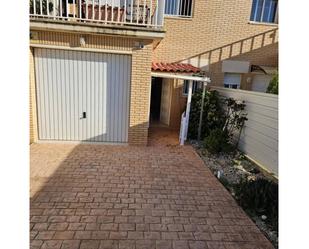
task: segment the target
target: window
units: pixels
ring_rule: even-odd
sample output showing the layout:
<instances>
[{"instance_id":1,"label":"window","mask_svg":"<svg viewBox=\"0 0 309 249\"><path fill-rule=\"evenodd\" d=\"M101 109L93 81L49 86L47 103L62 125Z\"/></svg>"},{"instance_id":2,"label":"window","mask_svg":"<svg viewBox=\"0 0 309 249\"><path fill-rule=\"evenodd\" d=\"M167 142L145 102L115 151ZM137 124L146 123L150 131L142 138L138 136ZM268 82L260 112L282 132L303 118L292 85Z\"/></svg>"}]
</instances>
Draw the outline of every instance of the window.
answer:
<instances>
[{"instance_id":1,"label":"window","mask_svg":"<svg viewBox=\"0 0 309 249\"><path fill-rule=\"evenodd\" d=\"M260 22L269 23L278 23L278 0L253 0L250 21Z\"/></svg>"},{"instance_id":2,"label":"window","mask_svg":"<svg viewBox=\"0 0 309 249\"><path fill-rule=\"evenodd\" d=\"M224 78L224 87L227 88L239 89L240 88L241 78L241 74L231 73L225 73Z\"/></svg>"},{"instance_id":3,"label":"window","mask_svg":"<svg viewBox=\"0 0 309 249\"><path fill-rule=\"evenodd\" d=\"M170 0L165 2L165 15L175 16L184 17L192 17L193 0Z\"/></svg>"},{"instance_id":4,"label":"window","mask_svg":"<svg viewBox=\"0 0 309 249\"><path fill-rule=\"evenodd\" d=\"M196 92L197 90L202 89L202 82L197 81L193 81L192 88L192 94ZM188 95L189 85L189 80L184 80L183 89L183 95L187 96Z\"/></svg>"}]
</instances>

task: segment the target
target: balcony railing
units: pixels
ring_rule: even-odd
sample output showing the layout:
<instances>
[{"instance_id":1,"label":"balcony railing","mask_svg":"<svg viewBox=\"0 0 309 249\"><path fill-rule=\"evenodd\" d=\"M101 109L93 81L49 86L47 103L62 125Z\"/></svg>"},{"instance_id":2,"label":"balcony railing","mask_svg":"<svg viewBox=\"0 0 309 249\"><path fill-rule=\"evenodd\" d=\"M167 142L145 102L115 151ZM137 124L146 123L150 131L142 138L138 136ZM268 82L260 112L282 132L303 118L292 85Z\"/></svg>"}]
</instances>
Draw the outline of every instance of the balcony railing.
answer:
<instances>
[{"instance_id":1,"label":"balcony railing","mask_svg":"<svg viewBox=\"0 0 309 249\"><path fill-rule=\"evenodd\" d=\"M36 19L63 20L73 22L104 24L124 25L144 27L159 28L163 26L165 0L30 0L30 19Z\"/></svg>"}]
</instances>

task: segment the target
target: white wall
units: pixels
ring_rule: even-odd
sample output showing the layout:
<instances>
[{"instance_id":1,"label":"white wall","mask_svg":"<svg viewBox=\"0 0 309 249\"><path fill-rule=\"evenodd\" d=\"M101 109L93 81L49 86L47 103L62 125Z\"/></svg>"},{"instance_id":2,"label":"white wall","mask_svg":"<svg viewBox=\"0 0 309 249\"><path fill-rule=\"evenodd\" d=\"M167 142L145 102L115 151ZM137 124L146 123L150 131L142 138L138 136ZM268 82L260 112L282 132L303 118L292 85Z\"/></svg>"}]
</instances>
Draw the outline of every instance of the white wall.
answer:
<instances>
[{"instance_id":1,"label":"white wall","mask_svg":"<svg viewBox=\"0 0 309 249\"><path fill-rule=\"evenodd\" d=\"M217 90L221 95L239 100L244 100L246 105L246 110L248 114L246 123L240 139L239 148L242 151L247 155L269 171L278 176L278 96L273 94L261 93L236 89L230 89L219 87L211 87L212 90Z\"/></svg>"}]
</instances>

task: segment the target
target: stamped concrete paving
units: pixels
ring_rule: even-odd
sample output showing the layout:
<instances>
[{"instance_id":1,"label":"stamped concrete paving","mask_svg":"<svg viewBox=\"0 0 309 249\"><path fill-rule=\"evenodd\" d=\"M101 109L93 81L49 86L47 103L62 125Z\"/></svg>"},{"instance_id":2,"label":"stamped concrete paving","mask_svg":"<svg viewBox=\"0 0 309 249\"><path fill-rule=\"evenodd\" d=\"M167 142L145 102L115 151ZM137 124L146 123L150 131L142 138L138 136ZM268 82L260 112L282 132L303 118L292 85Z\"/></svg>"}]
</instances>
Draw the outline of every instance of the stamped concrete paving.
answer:
<instances>
[{"instance_id":1,"label":"stamped concrete paving","mask_svg":"<svg viewBox=\"0 0 309 249\"><path fill-rule=\"evenodd\" d=\"M169 248L179 249L188 248L232 248L236 249L273 248L269 242L235 202L231 196L210 172L190 146L183 147L172 145L142 147L90 145L34 144L31 147L31 215L30 219L31 239L31 248L93 249L114 248L158 249Z\"/></svg>"}]
</instances>

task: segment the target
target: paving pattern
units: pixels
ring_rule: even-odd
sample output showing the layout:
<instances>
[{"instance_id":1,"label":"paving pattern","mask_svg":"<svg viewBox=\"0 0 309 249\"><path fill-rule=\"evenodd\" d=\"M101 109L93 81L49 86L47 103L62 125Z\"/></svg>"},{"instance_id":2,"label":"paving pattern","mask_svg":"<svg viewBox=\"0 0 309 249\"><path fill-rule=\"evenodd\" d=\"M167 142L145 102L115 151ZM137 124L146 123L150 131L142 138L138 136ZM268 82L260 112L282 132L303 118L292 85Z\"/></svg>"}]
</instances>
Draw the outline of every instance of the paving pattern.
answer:
<instances>
[{"instance_id":1,"label":"paving pattern","mask_svg":"<svg viewBox=\"0 0 309 249\"><path fill-rule=\"evenodd\" d=\"M180 147L174 142L178 139L163 131L150 133L150 146L146 147L100 145L46 144L31 144L31 186L30 231L31 249L115 249L189 249L206 248L238 249L273 248L269 242L202 162L191 146ZM160 137L164 142L160 144Z\"/></svg>"}]
</instances>

